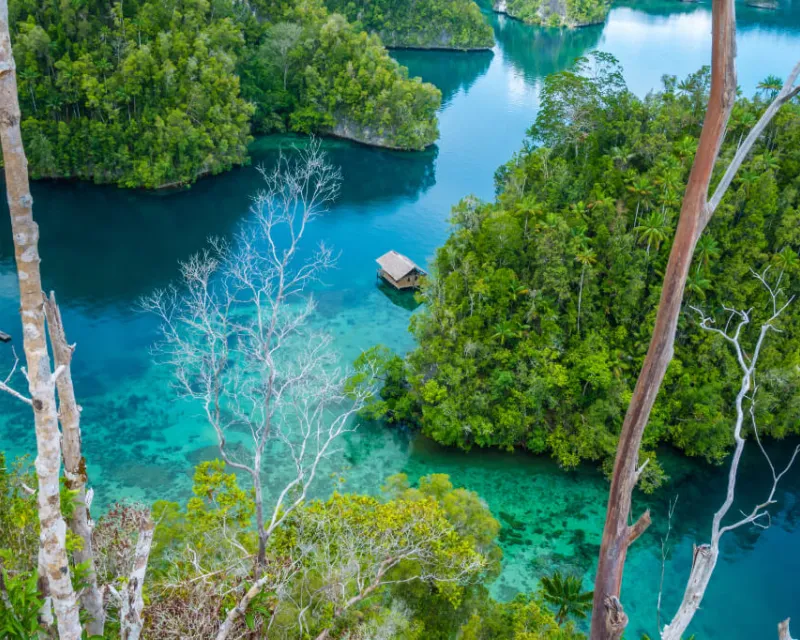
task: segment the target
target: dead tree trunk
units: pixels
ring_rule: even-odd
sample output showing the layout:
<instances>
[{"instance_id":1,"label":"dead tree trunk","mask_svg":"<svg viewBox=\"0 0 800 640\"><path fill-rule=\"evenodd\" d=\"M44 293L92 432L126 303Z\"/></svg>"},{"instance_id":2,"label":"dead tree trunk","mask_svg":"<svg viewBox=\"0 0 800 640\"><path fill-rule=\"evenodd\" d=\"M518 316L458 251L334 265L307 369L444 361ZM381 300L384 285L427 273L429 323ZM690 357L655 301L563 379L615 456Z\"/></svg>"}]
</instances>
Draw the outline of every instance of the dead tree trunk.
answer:
<instances>
[{"instance_id":1,"label":"dead tree trunk","mask_svg":"<svg viewBox=\"0 0 800 640\"><path fill-rule=\"evenodd\" d=\"M685 285L696 244L710 216L707 207L709 184L735 98L736 82L735 59L735 12L733 0L713 0L712 80L708 106L698 147L684 197L677 230L666 271L651 342L622 427L615 462L595 584L591 631L591 640L612 640L609 617L619 613L605 605L612 598L619 598L627 549L632 541L629 520L633 490L638 477L637 470L640 447L644 430L668 365L673 355L674 341Z\"/></svg>"},{"instance_id":2,"label":"dead tree trunk","mask_svg":"<svg viewBox=\"0 0 800 640\"><path fill-rule=\"evenodd\" d=\"M17 85L9 32L7 0L0 0L0 136L5 166L6 184L20 290L20 306L23 328L23 345L27 363L27 374L34 415L37 446L36 470L38 479L38 505L43 568L48 581L61 640L78 640L81 635L78 606L72 583L65 545L66 527L61 513L59 486L61 454L55 395L56 374L52 374L46 339L38 247L39 230L33 219L26 160L21 135Z\"/></svg>"},{"instance_id":3,"label":"dead tree trunk","mask_svg":"<svg viewBox=\"0 0 800 640\"><path fill-rule=\"evenodd\" d=\"M109 586L110 590L120 603L120 623L122 640L138 640L142 635L144 620L142 616L144 605L142 593L154 532L154 523L150 513L143 513L139 533L135 550L132 570L124 589L119 593L113 586Z\"/></svg>"},{"instance_id":4,"label":"dead tree trunk","mask_svg":"<svg viewBox=\"0 0 800 640\"><path fill-rule=\"evenodd\" d=\"M75 397L71 374L71 361L75 345L68 345L59 308L56 303L55 294L51 292L50 297L44 300L46 319L56 368L62 370L56 382L59 403L58 414L62 429L62 448L67 488L76 492L74 513L68 524L72 532L82 540L82 547L72 553L75 563L85 563L87 567L85 577L87 584L80 597L81 603L90 619L87 623L88 636L103 636L105 619L102 591L98 589L86 488L87 478L85 462L81 449L80 410Z\"/></svg>"},{"instance_id":5,"label":"dead tree trunk","mask_svg":"<svg viewBox=\"0 0 800 640\"><path fill-rule=\"evenodd\" d=\"M800 92L794 84L800 72L800 62L793 70L782 89L739 148L724 174L712 197L708 198L709 184L734 102L736 85L735 56L735 10L733 0L712 0L712 74L709 101L697 151L683 201L678 227L668 263L651 342L622 426L611 483L609 500L596 577L591 626L591 640L612 640L610 618L618 614L605 604L619 597L627 550L633 539L630 532L642 526L629 527L632 493L639 475L637 468L639 451L644 430L668 365L672 358L674 342L684 289L696 244L739 168L754 144L780 107Z\"/></svg>"}]
</instances>

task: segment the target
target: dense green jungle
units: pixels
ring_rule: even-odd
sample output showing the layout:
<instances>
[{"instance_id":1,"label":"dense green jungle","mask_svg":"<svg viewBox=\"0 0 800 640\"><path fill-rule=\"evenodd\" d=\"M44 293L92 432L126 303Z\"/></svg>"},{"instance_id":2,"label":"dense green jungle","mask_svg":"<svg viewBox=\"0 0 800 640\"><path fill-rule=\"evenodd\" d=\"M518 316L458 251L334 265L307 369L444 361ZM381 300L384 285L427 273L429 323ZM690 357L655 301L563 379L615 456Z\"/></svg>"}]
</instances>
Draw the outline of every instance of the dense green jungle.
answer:
<instances>
[{"instance_id":1,"label":"dense green jungle","mask_svg":"<svg viewBox=\"0 0 800 640\"><path fill-rule=\"evenodd\" d=\"M102 1L63 5L55 1L13 0L9 11L14 31L23 127L33 178L85 178L130 187L155 187L192 182L200 175L215 174L247 161L247 146L254 133L285 131L329 133L392 148L420 149L436 141L437 133L436 113L441 96L435 87L413 79L388 56L381 43L326 9L321 2L256 2L247 6L226 0L109 3Z\"/></svg>"},{"instance_id":2,"label":"dense green jungle","mask_svg":"<svg viewBox=\"0 0 800 640\"><path fill-rule=\"evenodd\" d=\"M364 357L380 359L387 381L374 413L394 421L416 423L426 435L445 445L517 448L551 454L567 469L588 458L611 468L621 421L647 349L683 190L697 145L709 82L708 68L684 79L664 77L662 90L639 100L626 88L619 64L611 57L597 54L579 61L572 71L547 76L542 93L541 107L524 149L496 173L497 200L491 204L465 199L453 211L454 232L436 255L432 276L423 287L424 311L413 317L411 330L420 346L405 359L377 349ZM790 297L797 287L798 196L800 111L794 103L781 112L739 173L733 190L698 245L687 285L675 356L649 424L645 446L653 458L658 444L666 441L690 455L721 462L732 446L728 409L738 387L736 355L718 337L699 330L700 316L691 309L754 308L756 318L773 313L768 294L751 272L771 268L770 276ZM790 319L763 354L764 376L756 415L763 431L781 439L797 429L797 328ZM754 98L738 100L722 157L729 157L781 86L775 79L763 82ZM648 489L660 483L661 469L655 460L642 479Z\"/></svg>"},{"instance_id":3,"label":"dense green jungle","mask_svg":"<svg viewBox=\"0 0 800 640\"><path fill-rule=\"evenodd\" d=\"M644 361L711 89L711 5L662 0L585 1L359 0L2 0L10 29L31 195L8 199L12 222L0 231L0 331L0 421L0 638L40 639L577 640L588 639L595 573L620 430ZM684 596L687 579L727 493L743 361L759 364L744 400L743 455L728 525L713 579L683 640L775 638L779 621L800 615L795 597L800 561L799 397L800 104L796 96L781 107L749 152L695 249L680 309L674 354L644 434L631 517L649 513L653 522L629 550L622 587L629 640L661 637ZM738 5L739 87L710 187L779 93L800 49L800 17L792 4L769 10ZM425 269L419 290L399 291L376 272L375 258L399 250ZM42 290L56 293L37 320L25 297L30 264L40 269ZM15 117L0 118L7 194L16 193L15 145L8 143ZM31 338L39 338L54 361L31 367ZM734 341L710 330L735 327L745 309L748 317ZM30 201L38 227L18 227ZM49 387L53 402L43 406L38 381ZM0 84L14 70L0 64Z\"/></svg>"},{"instance_id":4,"label":"dense green jungle","mask_svg":"<svg viewBox=\"0 0 800 640\"><path fill-rule=\"evenodd\" d=\"M367 30L378 34L387 47L470 50L491 49L494 43L493 30L483 16L479 7L473 0L430 0L412 3L395 0L363 1L342 0L329 0L326 5L329 9L343 14L352 22L362 24Z\"/></svg>"}]
</instances>

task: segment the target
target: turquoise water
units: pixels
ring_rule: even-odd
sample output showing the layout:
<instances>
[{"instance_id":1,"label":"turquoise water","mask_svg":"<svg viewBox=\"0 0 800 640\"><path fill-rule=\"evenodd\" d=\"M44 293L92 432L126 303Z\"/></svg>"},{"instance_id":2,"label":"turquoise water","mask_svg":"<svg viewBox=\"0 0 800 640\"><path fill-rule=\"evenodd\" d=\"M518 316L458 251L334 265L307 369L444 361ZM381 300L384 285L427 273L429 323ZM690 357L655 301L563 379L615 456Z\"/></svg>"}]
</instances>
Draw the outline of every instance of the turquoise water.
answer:
<instances>
[{"instance_id":1,"label":"turquoise water","mask_svg":"<svg viewBox=\"0 0 800 640\"><path fill-rule=\"evenodd\" d=\"M345 180L341 198L333 210L310 229L309 247L321 238L343 252L339 264L319 290L318 323L332 333L343 362L351 361L361 350L380 342L402 351L414 346L406 330L412 306L376 286L373 258L393 247L424 264L446 237L449 208L466 194L492 198L494 170L516 151L535 116L541 79L594 47L609 51L621 59L630 87L641 95L656 87L661 73L687 74L707 62L710 48L710 16L707 6L653 1L616 6L605 25L573 31L534 29L508 19L492 17L499 44L492 53L397 52L397 57L413 71L441 87L444 95L439 145L421 154L392 153L334 141L325 143L333 162L341 166ZM46 287L57 290L70 340L78 343L75 361L76 389L83 408L84 439L92 482L102 505L124 495L145 500L185 497L193 464L214 454L213 435L200 419L198 407L176 400L168 386L169 376L152 365L147 349L155 338L156 321L133 310L137 298L177 277L177 261L200 249L208 235L231 235L247 217L250 196L259 186L258 173L251 166L200 182L189 191L169 194L129 192L83 184L34 184L35 210L42 229L41 249ZM330 466L345 473L347 490L374 491L388 474L403 471L413 477L432 472L450 473L455 483L479 491L503 525L504 571L492 589L499 598L536 587L538 577L560 567L583 573L590 585L608 487L591 465L566 474L547 459L482 451L467 454L445 450L404 431L366 423L346 441ZM775 622L789 615L800 618L795 576L799 575L800 471L786 481L771 529L741 532L728 538L720 566L693 628L699 638L753 639L775 637ZM629 639L655 629L655 609L660 569L660 545L668 500L678 494L673 536L675 544L665 586L665 615L674 611L690 564L692 540L703 541L709 526L709 511L721 501L724 473L664 452L672 482L649 502L656 522L631 551L622 596L632 620ZM766 74L784 75L800 54L800 9L787 5L776 14L740 7L739 83L748 94ZM0 327L20 342L17 295L8 222L0 225ZM33 452L34 443L28 408L0 396L0 448L13 453ZM742 471L741 507L763 497L766 467L751 455ZM271 163L277 147L294 142L287 138L265 138L253 145L254 162ZM0 345L0 372L10 359L10 348ZM772 446L778 457L789 448L785 443ZM331 490L323 480L319 493Z\"/></svg>"}]
</instances>

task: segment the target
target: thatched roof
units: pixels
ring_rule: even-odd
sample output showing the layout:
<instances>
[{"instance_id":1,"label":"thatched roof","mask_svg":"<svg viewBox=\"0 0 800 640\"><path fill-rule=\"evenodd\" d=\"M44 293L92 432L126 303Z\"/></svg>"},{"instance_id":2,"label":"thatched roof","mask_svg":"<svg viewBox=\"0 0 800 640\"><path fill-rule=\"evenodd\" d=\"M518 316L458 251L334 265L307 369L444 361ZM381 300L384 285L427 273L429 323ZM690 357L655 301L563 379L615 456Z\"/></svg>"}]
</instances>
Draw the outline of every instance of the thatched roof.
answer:
<instances>
[{"instance_id":1,"label":"thatched roof","mask_svg":"<svg viewBox=\"0 0 800 640\"><path fill-rule=\"evenodd\" d=\"M376 261L385 272L395 280L399 280L411 273L415 271L425 275L425 271L419 267L407 257L392 250L379 257Z\"/></svg>"}]
</instances>

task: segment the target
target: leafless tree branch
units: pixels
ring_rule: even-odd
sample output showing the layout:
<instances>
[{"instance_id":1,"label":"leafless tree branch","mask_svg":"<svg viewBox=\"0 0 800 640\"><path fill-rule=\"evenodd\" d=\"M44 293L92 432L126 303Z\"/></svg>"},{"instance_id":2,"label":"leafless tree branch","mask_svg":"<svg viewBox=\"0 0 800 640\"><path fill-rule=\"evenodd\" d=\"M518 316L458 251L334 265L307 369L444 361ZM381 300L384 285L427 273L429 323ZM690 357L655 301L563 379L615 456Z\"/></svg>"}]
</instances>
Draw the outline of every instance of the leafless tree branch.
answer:
<instances>
[{"instance_id":1,"label":"leafless tree branch","mask_svg":"<svg viewBox=\"0 0 800 640\"><path fill-rule=\"evenodd\" d=\"M755 416L755 406L757 387L755 379L756 368L765 339L770 332L780 332L776 324L779 317L793 301L792 296L783 304L779 301L780 290L768 283L766 269L762 274L752 273L770 295L772 314L761 326L749 357L742 343L744 329L752 322L752 309L746 311L726 309L729 316L725 329L719 329L713 326L713 319L696 309L700 316L700 327L721 337L733 347L742 373L740 388L735 401L736 417L733 431L735 446L729 470L726 497L722 505L713 517L710 543L695 547L693 563L682 603L672 620L661 632L661 640L680 640L700 605L718 560L720 540L725 533L750 524L764 527L768 526L770 519L768 508L775 503L775 495L779 482L792 466L800 452L800 445L795 449L788 464L778 473L760 441ZM745 417L744 403L749 401L749 413L757 443L771 470L773 482L766 499L736 521L727 525L722 524L734 501L739 466L746 441L742 434Z\"/></svg>"},{"instance_id":2,"label":"leafless tree branch","mask_svg":"<svg viewBox=\"0 0 800 640\"><path fill-rule=\"evenodd\" d=\"M312 140L308 147L290 156L281 156L273 170L259 168L266 187L253 198L252 220L231 243L212 238L208 248L181 265L181 285L156 292L141 302L143 307L161 318L161 341L153 350L158 361L174 369L176 390L183 397L198 403L217 437L220 456L228 465L250 477L255 495L258 550L256 557L256 584L260 584L259 567L265 564L267 540L305 499L322 463L333 453L335 440L355 428L353 419L374 392L374 380L366 376L361 383L351 384L350 372L337 367L329 336L308 326L316 307L310 288L335 261L334 251L322 244L303 262L298 255L308 224L325 212L339 192L340 172L328 163L318 140ZM264 493L264 476L268 469L274 474L289 472L289 478L268 500ZM231 623L219 631L230 630L242 607L233 608ZM243 434L247 446L234 449L230 441L241 443Z\"/></svg>"}]
</instances>

